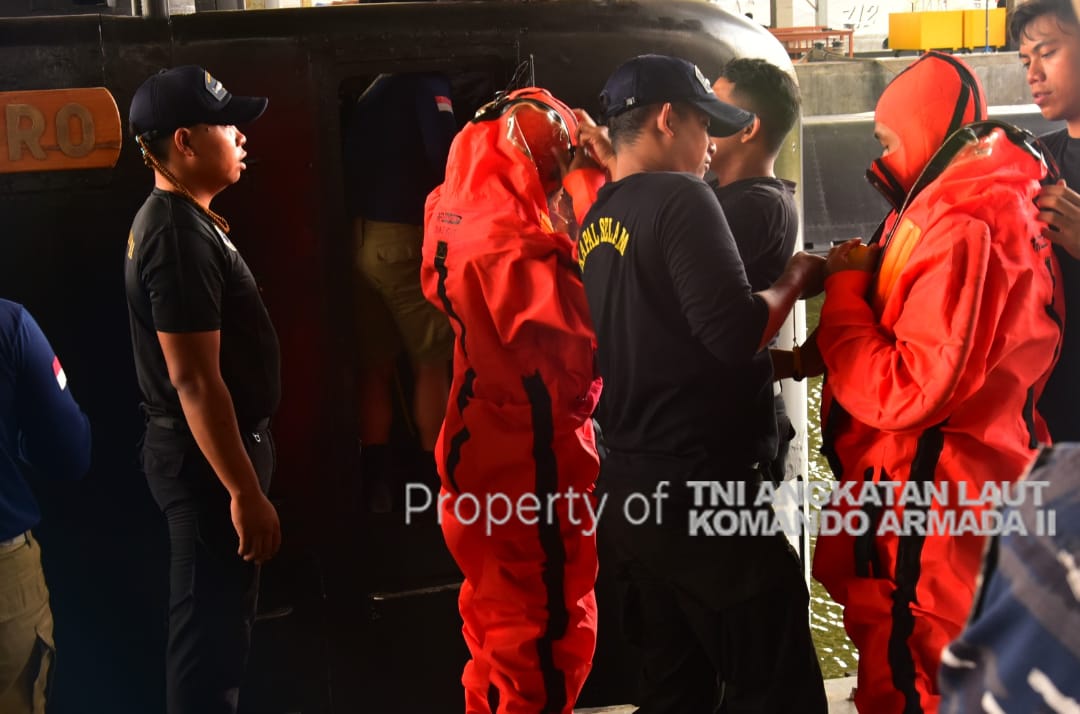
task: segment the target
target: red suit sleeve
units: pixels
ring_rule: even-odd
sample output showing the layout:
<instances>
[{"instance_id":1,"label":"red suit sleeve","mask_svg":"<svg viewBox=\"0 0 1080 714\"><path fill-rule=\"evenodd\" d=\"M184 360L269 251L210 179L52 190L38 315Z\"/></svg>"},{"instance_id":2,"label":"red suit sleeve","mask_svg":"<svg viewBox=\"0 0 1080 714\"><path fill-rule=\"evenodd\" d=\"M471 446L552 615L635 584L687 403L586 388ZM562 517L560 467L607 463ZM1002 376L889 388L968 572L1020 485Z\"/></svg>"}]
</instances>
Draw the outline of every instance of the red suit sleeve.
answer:
<instances>
[{"instance_id":1,"label":"red suit sleeve","mask_svg":"<svg viewBox=\"0 0 1080 714\"><path fill-rule=\"evenodd\" d=\"M842 271L829 277L817 336L834 396L853 417L872 427L884 430L924 429L943 420L955 405L981 386L987 371L986 362L1008 292L1008 276L992 265L988 225L975 219L959 220L955 217L932 225L900 276L878 321L866 298L871 275L861 271Z\"/></svg>"}]
</instances>

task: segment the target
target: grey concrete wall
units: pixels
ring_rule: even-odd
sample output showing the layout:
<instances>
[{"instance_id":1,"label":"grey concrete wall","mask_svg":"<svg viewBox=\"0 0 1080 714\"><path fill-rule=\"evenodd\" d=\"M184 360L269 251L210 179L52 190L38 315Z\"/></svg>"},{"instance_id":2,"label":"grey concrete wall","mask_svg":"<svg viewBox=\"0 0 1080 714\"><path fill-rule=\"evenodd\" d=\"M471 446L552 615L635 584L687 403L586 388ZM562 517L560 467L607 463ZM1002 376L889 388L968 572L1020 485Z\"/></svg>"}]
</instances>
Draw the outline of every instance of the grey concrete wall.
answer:
<instances>
[{"instance_id":1,"label":"grey concrete wall","mask_svg":"<svg viewBox=\"0 0 1080 714\"><path fill-rule=\"evenodd\" d=\"M859 59L841 61L796 63L795 68L802 94L804 116L832 115L872 111L880 94L891 79L917 58L911 57ZM1029 104L1031 100L1017 52L1000 52L988 54L965 54L959 56L974 69L985 89L989 106Z\"/></svg>"}]
</instances>

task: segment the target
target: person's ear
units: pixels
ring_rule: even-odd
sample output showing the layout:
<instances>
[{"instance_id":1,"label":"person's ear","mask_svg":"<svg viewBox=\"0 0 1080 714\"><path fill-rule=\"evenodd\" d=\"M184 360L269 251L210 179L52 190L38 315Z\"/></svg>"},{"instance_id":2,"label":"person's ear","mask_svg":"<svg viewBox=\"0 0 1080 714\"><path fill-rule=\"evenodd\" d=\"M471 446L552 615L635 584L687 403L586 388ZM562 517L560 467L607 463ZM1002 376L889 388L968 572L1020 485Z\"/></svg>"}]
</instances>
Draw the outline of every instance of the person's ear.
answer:
<instances>
[{"instance_id":1,"label":"person's ear","mask_svg":"<svg viewBox=\"0 0 1080 714\"><path fill-rule=\"evenodd\" d=\"M760 118L755 114L753 121L740 131L739 139L741 143L748 143L756 139L762 131L761 122Z\"/></svg>"},{"instance_id":2,"label":"person's ear","mask_svg":"<svg viewBox=\"0 0 1080 714\"><path fill-rule=\"evenodd\" d=\"M187 157L194 156L194 150L191 145L191 133L190 128L182 127L175 130L173 136L173 142L175 147L181 156Z\"/></svg>"},{"instance_id":3,"label":"person's ear","mask_svg":"<svg viewBox=\"0 0 1080 714\"><path fill-rule=\"evenodd\" d=\"M670 137L674 137L675 133L672 117L674 113L673 105L670 102L662 104L656 118L656 127L661 134Z\"/></svg>"}]
</instances>

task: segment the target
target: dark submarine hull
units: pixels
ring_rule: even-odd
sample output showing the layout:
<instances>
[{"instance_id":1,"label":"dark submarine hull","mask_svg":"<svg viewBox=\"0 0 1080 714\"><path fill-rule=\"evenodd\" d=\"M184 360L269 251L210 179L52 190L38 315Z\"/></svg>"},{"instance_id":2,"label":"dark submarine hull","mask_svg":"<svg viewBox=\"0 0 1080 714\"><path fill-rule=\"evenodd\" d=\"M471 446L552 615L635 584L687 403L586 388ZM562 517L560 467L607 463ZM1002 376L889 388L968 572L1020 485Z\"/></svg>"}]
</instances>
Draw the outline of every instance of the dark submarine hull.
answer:
<instances>
[{"instance_id":1,"label":"dark submarine hull","mask_svg":"<svg viewBox=\"0 0 1080 714\"><path fill-rule=\"evenodd\" d=\"M258 280L282 342L283 402L273 424L279 460L272 495L282 515L285 543L281 556L265 568L260 614L242 707L245 712L407 712L411 714L462 711L459 675L465 656L456 609L456 574L433 523L405 526L400 516L370 517L349 506L357 468L355 374L357 344L365 337L354 327L351 245L343 194L342 107L379 73L439 69L454 76L459 121L509 81L520 62L532 57L536 81L567 102L597 112L596 98L609 72L628 57L650 51L678 55L696 62L708 77L733 56L761 56L789 68L788 56L765 29L707 4L689 1L567 2L397 3L296 10L202 13L155 20L107 15L0 19L0 91L103 86L113 94L124 121L135 87L159 68L191 63L204 66L236 93L270 96L268 113L248 129L249 171L214 202ZM45 514L39 528L55 617L58 652L50 714L149 713L162 711L167 557L166 530L140 472L137 450L142 429L122 281L122 258L130 222L153 182L127 135L115 168L0 174L0 295L24 303L35 314L64 363L74 394L90 417L94 433L93 470L78 484L35 483ZM607 573L598 586L603 614L595 669L580 702L584 706L624 703L633 699L633 655L618 641L618 612Z\"/></svg>"}]
</instances>

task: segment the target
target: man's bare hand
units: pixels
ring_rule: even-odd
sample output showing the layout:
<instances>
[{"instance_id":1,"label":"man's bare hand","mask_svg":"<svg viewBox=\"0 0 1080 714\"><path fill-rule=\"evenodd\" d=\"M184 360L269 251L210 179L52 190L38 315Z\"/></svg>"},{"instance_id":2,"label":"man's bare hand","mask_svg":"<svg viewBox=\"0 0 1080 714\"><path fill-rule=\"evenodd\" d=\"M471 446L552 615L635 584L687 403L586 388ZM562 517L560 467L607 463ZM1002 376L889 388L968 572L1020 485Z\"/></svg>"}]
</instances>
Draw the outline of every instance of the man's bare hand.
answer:
<instances>
[{"instance_id":1,"label":"man's bare hand","mask_svg":"<svg viewBox=\"0 0 1080 714\"><path fill-rule=\"evenodd\" d=\"M1073 258L1080 259L1080 194L1065 185L1065 180L1060 180L1056 185L1043 186L1036 200L1039 211L1039 219L1047 224L1041 234L1054 243L1063 247Z\"/></svg>"},{"instance_id":2,"label":"man's bare hand","mask_svg":"<svg viewBox=\"0 0 1080 714\"><path fill-rule=\"evenodd\" d=\"M876 245L863 245L860 238L854 238L832 248L828 254L825 271L827 277L844 270L859 270L872 273L876 269L880 256L881 248Z\"/></svg>"},{"instance_id":3,"label":"man's bare hand","mask_svg":"<svg viewBox=\"0 0 1080 714\"><path fill-rule=\"evenodd\" d=\"M613 168L614 156L613 147L606 127L598 126L589 114L581 109L573 109L574 113L579 122L578 139L579 153L584 153L591 157L598 165L610 174Z\"/></svg>"},{"instance_id":4,"label":"man's bare hand","mask_svg":"<svg viewBox=\"0 0 1080 714\"><path fill-rule=\"evenodd\" d=\"M811 254L801 250L789 259L785 272L795 276L801 286L801 299L808 299L821 293L824 289L825 269L825 259Z\"/></svg>"},{"instance_id":5,"label":"man's bare hand","mask_svg":"<svg viewBox=\"0 0 1080 714\"><path fill-rule=\"evenodd\" d=\"M805 252L798 252L790 258L781 276L767 289L753 293L764 302L768 311L768 318L757 349L762 351L776 334L798 299L806 299L818 294L823 290L825 259Z\"/></svg>"},{"instance_id":6,"label":"man's bare hand","mask_svg":"<svg viewBox=\"0 0 1080 714\"><path fill-rule=\"evenodd\" d=\"M231 501L231 515L234 527L239 538L238 554L246 561L253 561L260 564L276 556L281 544L280 522L276 510L264 494L259 492L234 496Z\"/></svg>"}]
</instances>

